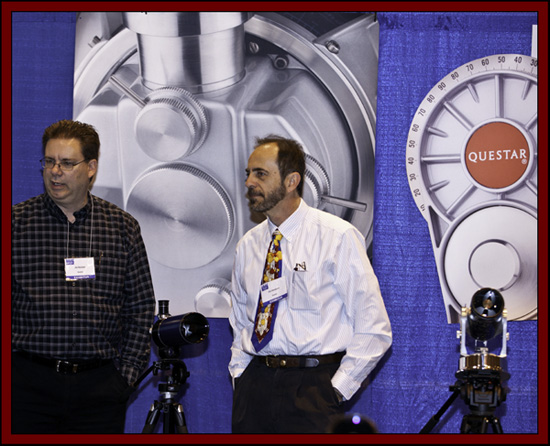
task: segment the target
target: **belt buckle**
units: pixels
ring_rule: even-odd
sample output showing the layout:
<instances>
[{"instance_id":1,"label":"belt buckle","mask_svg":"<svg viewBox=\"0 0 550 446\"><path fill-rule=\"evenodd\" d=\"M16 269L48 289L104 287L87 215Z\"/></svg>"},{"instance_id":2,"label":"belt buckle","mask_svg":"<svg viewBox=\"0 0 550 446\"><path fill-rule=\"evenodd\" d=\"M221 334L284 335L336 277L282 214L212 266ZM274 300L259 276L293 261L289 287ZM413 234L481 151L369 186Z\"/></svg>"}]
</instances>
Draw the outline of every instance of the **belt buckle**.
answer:
<instances>
[{"instance_id":1,"label":"belt buckle","mask_svg":"<svg viewBox=\"0 0 550 446\"><path fill-rule=\"evenodd\" d=\"M266 366L270 368L276 368L280 367L280 361L278 357L276 356L269 356L269 355L264 357Z\"/></svg>"},{"instance_id":2,"label":"belt buckle","mask_svg":"<svg viewBox=\"0 0 550 446\"><path fill-rule=\"evenodd\" d=\"M270 368L283 368L287 366L287 362L285 358L286 357L272 356L268 356L270 355L266 356L265 357L265 364Z\"/></svg>"},{"instance_id":3,"label":"belt buckle","mask_svg":"<svg viewBox=\"0 0 550 446\"><path fill-rule=\"evenodd\" d=\"M61 360L57 360L56 363L56 372L59 373L64 374L73 373L77 373L78 368L78 364L71 363L67 361Z\"/></svg>"}]
</instances>

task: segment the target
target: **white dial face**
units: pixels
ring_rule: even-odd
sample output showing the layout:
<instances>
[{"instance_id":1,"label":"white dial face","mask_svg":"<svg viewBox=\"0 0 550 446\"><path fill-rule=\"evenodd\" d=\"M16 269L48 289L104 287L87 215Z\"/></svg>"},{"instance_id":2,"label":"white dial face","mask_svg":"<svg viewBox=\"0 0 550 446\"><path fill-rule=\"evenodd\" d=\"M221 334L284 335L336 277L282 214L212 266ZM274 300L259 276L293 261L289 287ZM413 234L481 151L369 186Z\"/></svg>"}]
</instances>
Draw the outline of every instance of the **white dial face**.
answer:
<instances>
[{"instance_id":1,"label":"white dial face","mask_svg":"<svg viewBox=\"0 0 550 446\"><path fill-rule=\"evenodd\" d=\"M462 306L468 306L472 296L480 287L491 287L501 291L505 300L509 319L526 319L535 317L537 309L537 260L537 131L538 127L537 80L537 58L515 54L498 54L474 60L454 70L435 85L421 103L413 119L407 139L406 165L410 189L416 204L429 226L449 322L454 322L453 310L459 313Z\"/></svg>"}]
</instances>

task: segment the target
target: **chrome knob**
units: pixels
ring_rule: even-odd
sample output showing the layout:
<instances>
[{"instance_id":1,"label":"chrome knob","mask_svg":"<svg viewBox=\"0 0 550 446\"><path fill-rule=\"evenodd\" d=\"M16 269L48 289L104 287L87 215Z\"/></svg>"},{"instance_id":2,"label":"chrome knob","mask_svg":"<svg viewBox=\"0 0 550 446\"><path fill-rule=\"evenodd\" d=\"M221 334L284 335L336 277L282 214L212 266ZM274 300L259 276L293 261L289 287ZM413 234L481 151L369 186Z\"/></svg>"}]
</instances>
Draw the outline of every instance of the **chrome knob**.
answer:
<instances>
[{"instance_id":1,"label":"chrome knob","mask_svg":"<svg viewBox=\"0 0 550 446\"><path fill-rule=\"evenodd\" d=\"M208 121L204 107L194 98L192 94L183 89L175 87L166 87L154 91L147 97L145 105L136 117L135 126L136 137L141 148L151 157L160 161L173 161L189 155L198 149L205 140L208 130Z\"/></svg>"}]
</instances>

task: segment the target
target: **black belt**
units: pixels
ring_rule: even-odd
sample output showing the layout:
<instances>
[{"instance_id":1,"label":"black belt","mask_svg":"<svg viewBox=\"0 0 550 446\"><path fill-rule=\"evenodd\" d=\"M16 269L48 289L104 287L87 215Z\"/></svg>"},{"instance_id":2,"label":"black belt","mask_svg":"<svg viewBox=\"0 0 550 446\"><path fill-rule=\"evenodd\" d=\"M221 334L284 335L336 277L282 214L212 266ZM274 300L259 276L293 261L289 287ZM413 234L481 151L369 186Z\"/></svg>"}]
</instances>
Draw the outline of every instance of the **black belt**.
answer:
<instances>
[{"instance_id":1,"label":"black belt","mask_svg":"<svg viewBox=\"0 0 550 446\"><path fill-rule=\"evenodd\" d=\"M74 374L85 371L95 369L108 364L112 362L112 359L72 360L64 360L45 357L22 351L18 351L17 354L31 361L31 362L47 366L52 368L57 372L63 374Z\"/></svg>"},{"instance_id":2,"label":"black belt","mask_svg":"<svg viewBox=\"0 0 550 446\"><path fill-rule=\"evenodd\" d=\"M287 356L283 355L269 356L255 356L254 360L266 365L271 368L307 367L317 367L318 365L339 363L346 352L339 352L335 354L307 356Z\"/></svg>"}]
</instances>

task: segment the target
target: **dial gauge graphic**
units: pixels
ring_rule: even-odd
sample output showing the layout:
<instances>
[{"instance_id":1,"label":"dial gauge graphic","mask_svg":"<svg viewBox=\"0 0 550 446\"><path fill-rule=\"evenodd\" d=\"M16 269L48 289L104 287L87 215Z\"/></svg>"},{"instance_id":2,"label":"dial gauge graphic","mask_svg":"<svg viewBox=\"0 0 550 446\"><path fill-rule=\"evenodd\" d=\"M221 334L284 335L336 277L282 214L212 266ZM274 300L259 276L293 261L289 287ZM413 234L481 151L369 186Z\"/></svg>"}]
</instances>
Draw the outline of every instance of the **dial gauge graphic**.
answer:
<instances>
[{"instance_id":1,"label":"dial gauge graphic","mask_svg":"<svg viewBox=\"0 0 550 446\"><path fill-rule=\"evenodd\" d=\"M518 54L496 54L471 61L452 71L435 85L422 101L413 118L407 139L406 166L410 190L418 208L428 223L449 324L457 322L461 307L468 306L472 296L479 288L490 287L500 290L504 298L509 320L535 319L537 315L537 149L538 108L537 99L537 58Z\"/></svg>"}]
</instances>

